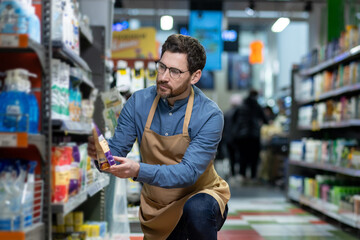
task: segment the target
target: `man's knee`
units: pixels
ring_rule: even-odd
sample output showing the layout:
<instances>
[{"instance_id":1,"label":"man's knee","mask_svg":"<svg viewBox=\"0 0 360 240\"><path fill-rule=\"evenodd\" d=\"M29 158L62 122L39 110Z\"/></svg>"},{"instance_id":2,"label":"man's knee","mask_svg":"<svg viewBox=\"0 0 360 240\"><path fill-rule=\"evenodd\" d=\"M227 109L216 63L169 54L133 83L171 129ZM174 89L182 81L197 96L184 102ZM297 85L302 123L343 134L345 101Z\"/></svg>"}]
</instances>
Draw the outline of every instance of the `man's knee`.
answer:
<instances>
[{"instance_id":1,"label":"man's knee","mask_svg":"<svg viewBox=\"0 0 360 240\"><path fill-rule=\"evenodd\" d=\"M199 193L190 198L185 204L183 211L183 213L188 219L190 222L192 218L193 219L209 218L209 214L211 218L216 216L214 215L219 211L219 207L217 202L215 198L214 199L211 195L204 193Z\"/></svg>"}]
</instances>

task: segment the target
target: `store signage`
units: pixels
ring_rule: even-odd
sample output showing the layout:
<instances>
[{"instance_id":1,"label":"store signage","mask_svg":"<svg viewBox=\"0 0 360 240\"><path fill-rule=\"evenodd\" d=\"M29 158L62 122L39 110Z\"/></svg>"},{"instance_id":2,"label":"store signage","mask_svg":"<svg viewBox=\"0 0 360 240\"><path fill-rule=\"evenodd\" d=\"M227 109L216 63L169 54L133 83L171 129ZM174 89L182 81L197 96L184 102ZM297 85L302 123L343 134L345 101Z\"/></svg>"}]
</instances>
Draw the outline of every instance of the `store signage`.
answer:
<instances>
[{"instance_id":1,"label":"store signage","mask_svg":"<svg viewBox=\"0 0 360 240\"><path fill-rule=\"evenodd\" d=\"M263 62L263 45L262 41L257 40L250 43L250 51L249 60L250 64L259 64Z\"/></svg>"},{"instance_id":2,"label":"store signage","mask_svg":"<svg viewBox=\"0 0 360 240\"><path fill-rule=\"evenodd\" d=\"M129 24L128 21L124 21L122 22L118 22L113 24L112 27L113 32L117 31L118 32L125 30L129 28Z\"/></svg>"},{"instance_id":3,"label":"store signage","mask_svg":"<svg viewBox=\"0 0 360 240\"><path fill-rule=\"evenodd\" d=\"M156 32L155 28L149 27L142 28L135 30L126 30L119 32L113 32L112 45L112 59L118 59L120 58L125 59L155 59L156 55Z\"/></svg>"},{"instance_id":4,"label":"store signage","mask_svg":"<svg viewBox=\"0 0 360 240\"><path fill-rule=\"evenodd\" d=\"M197 38L204 47L206 51L207 55L207 59L205 67L206 70L221 70L221 55L223 51L222 30L222 11L191 11L190 15L189 26L189 30L190 36Z\"/></svg>"},{"instance_id":5,"label":"store signage","mask_svg":"<svg viewBox=\"0 0 360 240\"><path fill-rule=\"evenodd\" d=\"M222 33L223 47L225 52L238 52L239 50L239 26L237 25L229 25L228 30L224 30Z\"/></svg>"}]
</instances>

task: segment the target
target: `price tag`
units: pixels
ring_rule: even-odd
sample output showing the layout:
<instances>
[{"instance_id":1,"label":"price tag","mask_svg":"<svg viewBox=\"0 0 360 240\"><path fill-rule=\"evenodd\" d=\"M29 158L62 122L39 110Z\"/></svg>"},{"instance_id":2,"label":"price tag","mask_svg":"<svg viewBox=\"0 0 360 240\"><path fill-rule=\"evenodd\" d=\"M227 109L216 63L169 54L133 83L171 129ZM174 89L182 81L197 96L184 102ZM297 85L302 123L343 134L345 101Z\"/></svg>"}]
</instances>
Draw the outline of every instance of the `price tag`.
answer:
<instances>
[{"instance_id":1,"label":"price tag","mask_svg":"<svg viewBox=\"0 0 360 240\"><path fill-rule=\"evenodd\" d=\"M16 47L23 48L29 47L28 46L29 39L27 34L0 34L0 47L4 47L12 48Z\"/></svg>"},{"instance_id":2,"label":"price tag","mask_svg":"<svg viewBox=\"0 0 360 240\"><path fill-rule=\"evenodd\" d=\"M19 45L19 35L7 34L1 34L0 37L0 46L3 47L18 47Z\"/></svg>"},{"instance_id":3,"label":"price tag","mask_svg":"<svg viewBox=\"0 0 360 240\"><path fill-rule=\"evenodd\" d=\"M94 195L102 189L102 187L100 183L99 182L95 182L92 184L87 189L87 193L88 193L90 197Z\"/></svg>"},{"instance_id":4,"label":"price tag","mask_svg":"<svg viewBox=\"0 0 360 240\"><path fill-rule=\"evenodd\" d=\"M28 137L27 133L0 133L0 147L27 147L28 145Z\"/></svg>"}]
</instances>

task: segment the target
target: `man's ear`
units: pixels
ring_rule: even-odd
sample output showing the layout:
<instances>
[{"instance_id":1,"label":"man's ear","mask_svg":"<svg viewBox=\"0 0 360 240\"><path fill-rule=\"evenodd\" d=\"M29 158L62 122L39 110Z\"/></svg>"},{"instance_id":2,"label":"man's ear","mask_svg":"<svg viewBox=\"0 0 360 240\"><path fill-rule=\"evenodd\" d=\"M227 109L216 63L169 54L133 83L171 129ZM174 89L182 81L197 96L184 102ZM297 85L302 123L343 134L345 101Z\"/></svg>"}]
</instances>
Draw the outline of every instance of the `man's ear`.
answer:
<instances>
[{"instance_id":1,"label":"man's ear","mask_svg":"<svg viewBox=\"0 0 360 240\"><path fill-rule=\"evenodd\" d=\"M193 85L197 83L200 79L202 74L202 72L200 69L198 70L192 74L191 79L191 84L193 84Z\"/></svg>"}]
</instances>

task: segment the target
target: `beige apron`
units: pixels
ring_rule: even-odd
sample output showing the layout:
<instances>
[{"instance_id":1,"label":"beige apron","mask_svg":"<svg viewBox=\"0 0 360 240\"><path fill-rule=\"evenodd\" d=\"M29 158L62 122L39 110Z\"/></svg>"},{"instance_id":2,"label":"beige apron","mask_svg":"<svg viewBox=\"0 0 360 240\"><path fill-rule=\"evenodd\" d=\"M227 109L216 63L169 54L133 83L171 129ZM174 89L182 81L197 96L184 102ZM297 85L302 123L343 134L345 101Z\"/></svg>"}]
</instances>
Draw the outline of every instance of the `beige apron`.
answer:
<instances>
[{"instance_id":1,"label":"beige apron","mask_svg":"<svg viewBox=\"0 0 360 240\"><path fill-rule=\"evenodd\" d=\"M216 172L212 160L205 171L199 178L194 185L184 188L179 188L167 189L147 184L144 183L141 194L141 200L139 216L145 240L157 240L166 239L176 226L182 214L184 204L190 197L198 193L205 193L209 194L215 198L219 204L222 215L223 214L227 203L230 197L230 191L227 182L220 178ZM188 128L194 101L194 92L192 88L186 110L182 134L170 136L162 136L150 130L150 128L158 103L160 97L157 95L151 107L143 134L140 149L143 163L150 164L170 165L180 163L190 142L190 138L188 134Z\"/></svg>"}]
</instances>

